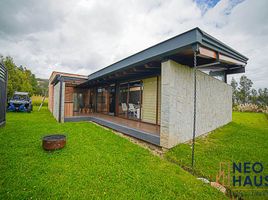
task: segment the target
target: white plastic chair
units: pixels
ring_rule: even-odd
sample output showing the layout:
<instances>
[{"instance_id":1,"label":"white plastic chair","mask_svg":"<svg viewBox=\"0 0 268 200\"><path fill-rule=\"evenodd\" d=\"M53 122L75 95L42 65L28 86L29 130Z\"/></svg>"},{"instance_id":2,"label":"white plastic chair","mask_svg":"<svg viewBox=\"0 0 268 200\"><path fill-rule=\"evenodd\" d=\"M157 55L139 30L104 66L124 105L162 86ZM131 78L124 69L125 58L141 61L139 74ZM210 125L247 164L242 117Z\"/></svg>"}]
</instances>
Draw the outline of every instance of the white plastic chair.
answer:
<instances>
[{"instance_id":1,"label":"white plastic chair","mask_svg":"<svg viewBox=\"0 0 268 200\"><path fill-rule=\"evenodd\" d=\"M129 112L133 114L134 117L138 118L137 111L137 110L134 105L135 104L129 103Z\"/></svg>"},{"instance_id":2,"label":"white plastic chair","mask_svg":"<svg viewBox=\"0 0 268 200\"><path fill-rule=\"evenodd\" d=\"M127 104L125 103L121 103L122 110L123 112L127 112Z\"/></svg>"}]
</instances>

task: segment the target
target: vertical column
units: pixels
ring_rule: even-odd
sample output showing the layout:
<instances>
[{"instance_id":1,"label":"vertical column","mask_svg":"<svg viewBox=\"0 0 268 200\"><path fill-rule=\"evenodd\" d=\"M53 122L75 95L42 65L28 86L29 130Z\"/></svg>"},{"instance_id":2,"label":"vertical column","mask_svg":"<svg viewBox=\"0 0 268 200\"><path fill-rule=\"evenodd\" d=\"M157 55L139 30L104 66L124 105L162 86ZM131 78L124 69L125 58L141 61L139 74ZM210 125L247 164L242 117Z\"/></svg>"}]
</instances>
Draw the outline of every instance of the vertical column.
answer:
<instances>
[{"instance_id":1,"label":"vertical column","mask_svg":"<svg viewBox=\"0 0 268 200\"><path fill-rule=\"evenodd\" d=\"M169 61L162 62L161 69L161 116L160 139L160 145L166 148L170 148L174 146L179 143L186 141L192 138L193 110L193 69L189 67L182 65L171 60L167 60Z\"/></svg>"},{"instance_id":2,"label":"vertical column","mask_svg":"<svg viewBox=\"0 0 268 200\"><path fill-rule=\"evenodd\" d=\"M118 116L119 114L119 97L120 93L119 95L120 91L119 88L119 84L117 81L115 84L115 116Z\"/></svg>"},{"instance_id":3,"label":"vertical column","mask_svg":"<svg viewBox=\"0 0 268 200\"><path fill-rule=\"evenodd\" d=\"M60 83L59 98L59 113L58 118L59 116L58 121L61 122L62 122L61 119L62 115L61 117L62 113L61 114L62 106L62 86L63 80L62 79L64 78L60 77Z\"/></svg>"},{"instance_id":4,"label":"vertical column","mask_svg":"<svg viewBox=\"0 0 268 200\"><path fill-rule=\"evenodd\" d=\"M98 110L97 111L98 104L97 106L98 102L97 100L98 98L98 88L96 87L94 88L95 92L95 111L97 114Z\"/></svg>"}]
</instances>

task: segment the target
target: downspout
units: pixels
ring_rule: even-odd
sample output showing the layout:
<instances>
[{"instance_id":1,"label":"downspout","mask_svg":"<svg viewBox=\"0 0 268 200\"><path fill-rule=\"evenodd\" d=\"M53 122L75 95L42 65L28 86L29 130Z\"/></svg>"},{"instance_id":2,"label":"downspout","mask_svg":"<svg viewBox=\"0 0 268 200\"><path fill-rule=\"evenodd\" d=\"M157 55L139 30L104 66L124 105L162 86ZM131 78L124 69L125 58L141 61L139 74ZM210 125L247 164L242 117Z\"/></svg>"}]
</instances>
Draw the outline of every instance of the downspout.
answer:
<instances>
[{"instance_id":1,"label":"downspout","mask_svg":"<svg viewBox=\"0 0 268 200\"><path fill-rule=\"evenodd\" d=\"M60 88L59 103L59 116L58 120L61 124L62 121L61 118L62 104L62 86L63 80L61 79L63 79L61 75L60 74L59 80L60 78Z\"/></svg>"},{"instance_id":2,"label":"downspout","mask_svg":"<svg viewBox=\"0 0 268 200\"><path fill-rule=\"evenodd\" d=\"M194 95L193 110L193 130L192 147L192 169L194 172L194 161L195 145L196 129L196 94L197 76L197 57L198 49L198 45L195 46L193 46L194 60L193 65L194 63L193 70L194 74L193 72L194 86L193 84L194 88L193 95Z\"/></svg>"},{"instance_id":3,"label":"downspout","mask_svg":"<svg viewBox=\"0 0 268 200\"><path fill-rule=\"evenodd\" d=\"M227 83L227 74L225 70L224 73L224 82Z\"/></svg>"}]
</instances>

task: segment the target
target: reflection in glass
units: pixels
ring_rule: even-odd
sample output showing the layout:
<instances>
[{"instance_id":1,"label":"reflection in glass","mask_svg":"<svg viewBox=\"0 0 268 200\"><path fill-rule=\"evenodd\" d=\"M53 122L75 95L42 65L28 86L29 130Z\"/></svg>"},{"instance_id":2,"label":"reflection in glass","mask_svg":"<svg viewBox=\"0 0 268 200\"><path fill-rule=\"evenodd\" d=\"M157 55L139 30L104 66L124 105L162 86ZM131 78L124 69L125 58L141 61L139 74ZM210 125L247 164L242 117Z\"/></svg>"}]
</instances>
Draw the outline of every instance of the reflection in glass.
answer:
<instances>
[{"instance_id":1,"label":"reflection in glass","mask_svg":"<svg viewBox=\"0 0 268 200\"><path fill-rule=\"evenodd\" d=\"M137 120L141 119L140 118L141 112L141 104L142 86L141 81L134 81L136 82L132 82L120 84L119 99L119 116L121 117Z\"/></svg>"}]
</instances>

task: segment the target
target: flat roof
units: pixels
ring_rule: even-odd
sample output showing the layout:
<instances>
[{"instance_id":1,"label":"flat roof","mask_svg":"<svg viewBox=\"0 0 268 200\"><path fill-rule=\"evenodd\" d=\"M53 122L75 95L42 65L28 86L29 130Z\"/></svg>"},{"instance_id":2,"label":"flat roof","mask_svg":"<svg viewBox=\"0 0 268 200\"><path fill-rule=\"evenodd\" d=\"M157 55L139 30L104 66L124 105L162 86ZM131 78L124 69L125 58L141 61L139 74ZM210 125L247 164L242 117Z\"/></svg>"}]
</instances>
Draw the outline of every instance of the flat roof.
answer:
<instances>
[{"instance_id":1,"label":"flat roof","mask_svg":"<svg viewBox=\"0 0 268 200\"><path fill-rule=\"evenodd\" d=\"M78 74L66 73L65 72L53 71L50 76L49 81L53 80L54 78L54 76L59 75L61 75L67 77L74 77L83 78L87 79L87 76Z\"/></svg>"},{"instance_id":2,"label":"flat roof","mask_svg":"<svg viewBox=\"0 0 268 200\"><path fill-rule=\"evenodd\" d=\"M243 68L247 63L248 58L237 51L230 47L208 34L197 27L181 34L164 41L146 49L119 61L104 68L93 73L88 76L88 81L94 80L118 71L134 66L145 64L152 61L157 60L163 60L167 59L171 56L188 48L192 48L195 44L221 54L222 56L226 56L240 63L242 63L240 67Z\"/></svg>"},{"instance_id":3,"label":"flat roof","mask_svg":"<svg viewBox=\"0 0 268 200\"><path fill-rule=\"evenodd\" d=\"M84 76L75 74L75 76L72 76L72 74L68 74L56 73L58 74L54 74L56 75L52 77L54 78L50 80L50 84L54 84L54 85L58 83L62 77L63 82L64 81L85 81L88 79L86 78L88 77Z\"/></svg>"}]
</instances>

